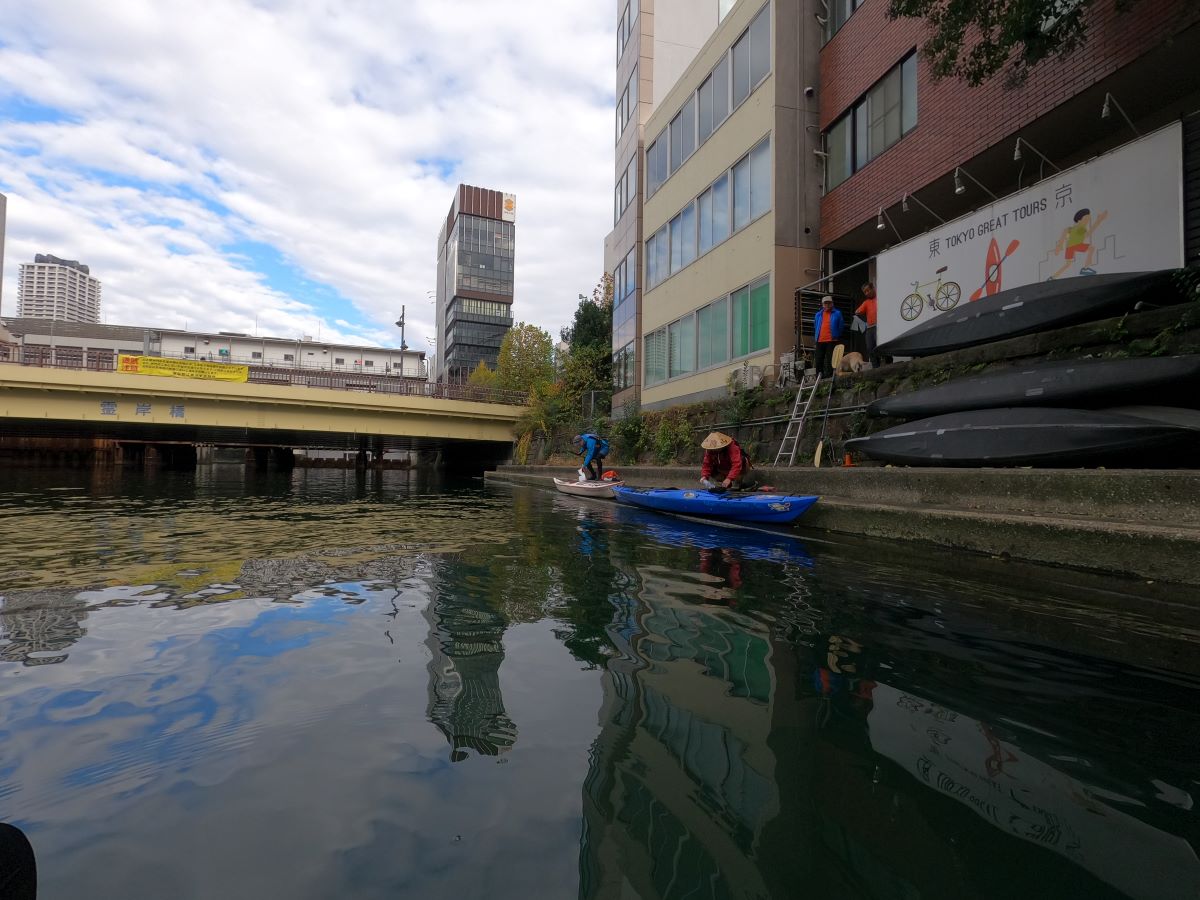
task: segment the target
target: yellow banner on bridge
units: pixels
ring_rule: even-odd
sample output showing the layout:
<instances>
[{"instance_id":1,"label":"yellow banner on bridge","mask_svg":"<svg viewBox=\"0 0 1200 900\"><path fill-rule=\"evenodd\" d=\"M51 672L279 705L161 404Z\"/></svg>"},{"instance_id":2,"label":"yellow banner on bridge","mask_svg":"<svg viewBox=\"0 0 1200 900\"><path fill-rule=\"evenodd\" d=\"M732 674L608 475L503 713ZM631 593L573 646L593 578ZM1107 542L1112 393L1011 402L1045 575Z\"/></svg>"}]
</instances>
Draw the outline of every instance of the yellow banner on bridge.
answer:
<instances>
[{"instance_id":1,"label":"yellow banner on bridge","mask_svg":"<svg viewBox=\"0 0 1200 900\"><path fill-rule=\"evenodd\" d=\"M235 382L248 382L249 367L244 365L129 355L121 354L118 358L117 371L127 373Z\"/></svg>"}]
</instances>

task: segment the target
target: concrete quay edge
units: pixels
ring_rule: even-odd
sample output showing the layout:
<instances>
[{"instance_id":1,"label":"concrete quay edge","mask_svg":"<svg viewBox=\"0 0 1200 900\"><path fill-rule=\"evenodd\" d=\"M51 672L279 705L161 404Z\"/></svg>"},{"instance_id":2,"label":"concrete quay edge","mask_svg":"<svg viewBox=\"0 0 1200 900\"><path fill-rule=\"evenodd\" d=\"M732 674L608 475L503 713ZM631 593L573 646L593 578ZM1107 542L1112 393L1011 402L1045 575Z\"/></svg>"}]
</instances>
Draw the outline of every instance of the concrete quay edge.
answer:
<instances>
[{"instance_id":1,"label":"concrete quay edge","mask_svg":"<svg viewBox=\"0 0 1200 900\"><path fill-rule=\"evenodd\" d=\"M1093 470L827 469L759 469L759 480L788 493L815 493L822 497L797 528L938 545L990 556L1182 584L1200 585L1200 473L1186 471ZM637 467L619 469L628 483L654 487L691 487L697 480L695 467ZM487 474L488 479L550 488L552 477L574 478L575 470L569 467L505 466Z\"/></svg>"}]
</instances>

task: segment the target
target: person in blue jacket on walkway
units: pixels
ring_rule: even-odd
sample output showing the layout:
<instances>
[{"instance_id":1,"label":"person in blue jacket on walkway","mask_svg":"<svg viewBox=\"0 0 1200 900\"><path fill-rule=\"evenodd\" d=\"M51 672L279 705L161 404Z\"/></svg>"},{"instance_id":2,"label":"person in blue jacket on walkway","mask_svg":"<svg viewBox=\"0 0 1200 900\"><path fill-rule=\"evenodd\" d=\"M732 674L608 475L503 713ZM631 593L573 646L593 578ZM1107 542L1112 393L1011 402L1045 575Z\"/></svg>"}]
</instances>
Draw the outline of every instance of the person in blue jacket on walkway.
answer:
<instances>
[{"instance_id":1,"label":"person in blue jacket on walkway","mask_svg":"<svg viewBox=\"0 0 1200 900\"><path fill-rule=\"evenodd\" d=\"M834 307L833 298L827 295L822 298L821 308L814 316L814 334L816 347L815 366L820 377L825 378L833 377L832 360L834 348L840 343L843 326L843 317L841 312Z\"/></svg>"},{"instance_id":2,"label":"person in blue jacket on walkway","mask_svg":"<svg viewBox=\"0 0 1200 900\"><path fill-rule=\"evenodd\" d=\"M599 480L601 476L601 463L608 453L608 441L593 433L585 433L573 436L572 443L576 455L586 455L583 464L579 470L580 480Z\"/></svg>"}]
</instances>

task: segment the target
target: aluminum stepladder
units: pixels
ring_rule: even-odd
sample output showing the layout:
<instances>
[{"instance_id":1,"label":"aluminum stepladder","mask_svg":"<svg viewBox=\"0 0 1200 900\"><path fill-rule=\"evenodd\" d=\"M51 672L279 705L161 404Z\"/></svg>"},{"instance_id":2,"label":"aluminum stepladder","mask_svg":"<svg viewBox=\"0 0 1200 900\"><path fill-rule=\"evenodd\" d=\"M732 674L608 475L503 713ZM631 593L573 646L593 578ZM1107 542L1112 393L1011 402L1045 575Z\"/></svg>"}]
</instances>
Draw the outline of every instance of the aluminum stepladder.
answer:
<instances>
[{"instance_id":1,"label":"aluminum stepladder","mask_svg":"<svg viewBox=\"0 0 1200 900\"><path fill-rule=\"evenodd\" d=\"M819 374L809 375L801 375L800 387L797 393L790 418L774 464L775 468L782 465L793 466L808 415L822 379Z\"/></svg>"}]
</instances>

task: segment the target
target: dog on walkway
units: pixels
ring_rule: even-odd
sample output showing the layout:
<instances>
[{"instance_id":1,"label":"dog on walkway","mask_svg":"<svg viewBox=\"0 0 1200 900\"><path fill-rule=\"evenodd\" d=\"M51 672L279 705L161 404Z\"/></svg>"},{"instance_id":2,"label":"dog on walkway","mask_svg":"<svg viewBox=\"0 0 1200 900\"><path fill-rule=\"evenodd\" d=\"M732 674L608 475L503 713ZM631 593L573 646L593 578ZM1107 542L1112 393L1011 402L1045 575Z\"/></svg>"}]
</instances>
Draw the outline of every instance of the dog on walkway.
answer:
<instances>
[{"instance_id":1,"label":"dog on walkway","mask_svg":"<svg viewBox=\"0 0 1200 900\"><path fill-rule=\"evenodd\" d=\"M839 374L844 373L858 373L864 370L866 362L862 354L857 352L851 352L844 354L839 369Z\"/></svg>"}]
</instances>

